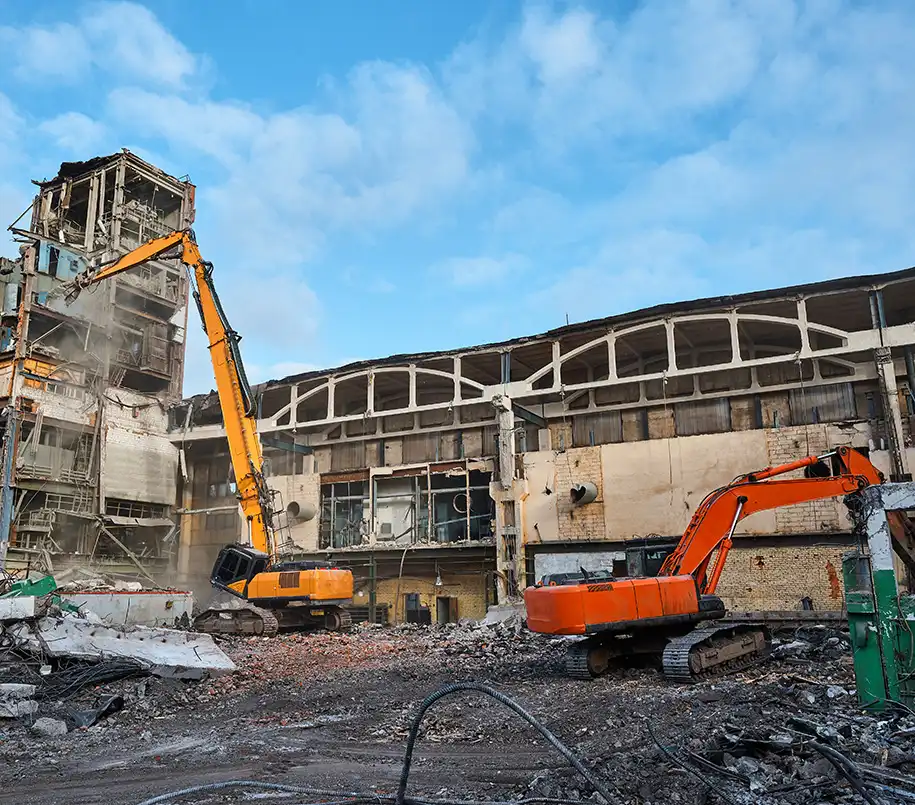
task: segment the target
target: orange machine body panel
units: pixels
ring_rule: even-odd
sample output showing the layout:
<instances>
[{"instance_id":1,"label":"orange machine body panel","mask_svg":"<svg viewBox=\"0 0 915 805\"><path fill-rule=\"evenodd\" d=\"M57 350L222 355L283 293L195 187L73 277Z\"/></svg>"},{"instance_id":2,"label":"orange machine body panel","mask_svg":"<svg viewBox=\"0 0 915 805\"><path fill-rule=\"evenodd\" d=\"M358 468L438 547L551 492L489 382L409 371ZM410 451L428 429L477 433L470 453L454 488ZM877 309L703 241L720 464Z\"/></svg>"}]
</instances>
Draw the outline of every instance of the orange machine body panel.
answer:
<instances>
[{"instance_id":1,"label":"orange machine body panel","mask_svg":"<svg viewBox=\"0 0 915 805\"><path fill-rule=\"evenodd\" d=\"M227 585L252 603L280 601L284 599L300 602L318 604L328 604L351 600L353 596L353 576L349 570L337 568L321 568L308 570L270 571L258 573L247 584L247 593L244 592L246 582L243 580Z\"/></svg>"},{"instance_id":2,"label":"orange machine body panel","mask_svg":"<svg viewBox=\"0 0 915 805\"><path fill-rule=\"evenodd\" d=\"M637 578L568 585L530 587L525 590L524 597L529 628L538 633L562 635L581 635L616 629L623 630L630 622L634 626L650 626L652 620L680 616L690 616L699 613L699 594L695 579L689 575Z\"/></svg>"}]
</instances>

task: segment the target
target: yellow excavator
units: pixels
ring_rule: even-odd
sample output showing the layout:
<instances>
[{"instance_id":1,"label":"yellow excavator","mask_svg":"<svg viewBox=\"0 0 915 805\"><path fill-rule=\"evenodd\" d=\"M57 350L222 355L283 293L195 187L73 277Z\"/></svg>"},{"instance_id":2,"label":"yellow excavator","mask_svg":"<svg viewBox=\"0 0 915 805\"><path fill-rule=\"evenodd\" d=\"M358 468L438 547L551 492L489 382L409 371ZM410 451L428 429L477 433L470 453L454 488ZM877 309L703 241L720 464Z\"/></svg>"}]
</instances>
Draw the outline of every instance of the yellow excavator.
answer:
<instances>
[{"instance_id":1,"label":"yellow excavator","mask_svg":"<svg viewBox=\"0 0 915 805\"><path fill-rule=\"evenodd\" d=\"M245 602L241 607L212 607L196 617L193 627L203 632L270 636L282 629L324 628L333 631L349 628L351 618L344 606L353 600L353 577L350 571L323 562L279 560L273 491L266 485L261 448L256 429L256 402L247 379L238 344L240 337L230 326L213 283L213 265L202 258L192 229L185 229L148 241L112 263L84 272L73 279L65 291L68 304L84 289L152 260L178 258L186 267L207 339L241 508L248 525L250 545L234 544L221 548L210 577L213 586Z\"/></svg>"}]
</instances>

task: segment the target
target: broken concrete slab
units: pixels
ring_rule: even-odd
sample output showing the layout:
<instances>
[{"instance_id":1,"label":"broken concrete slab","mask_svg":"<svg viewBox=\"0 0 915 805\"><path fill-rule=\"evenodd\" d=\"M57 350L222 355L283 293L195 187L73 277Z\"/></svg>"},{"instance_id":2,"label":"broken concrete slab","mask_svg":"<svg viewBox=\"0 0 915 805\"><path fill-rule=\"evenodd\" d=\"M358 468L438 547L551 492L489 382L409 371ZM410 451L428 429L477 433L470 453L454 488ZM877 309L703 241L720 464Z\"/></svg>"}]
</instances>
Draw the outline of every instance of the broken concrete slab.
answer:
<instances>
[{"instance_id":1,"label":"broken concrete slab","mask_svg":"<svg viewBox=\"0 0 915 805\"><path fill-rule=\"evenodd\" d=\"M170 627L189 624L195 600L192 592L151 590L145 591L83 591L60 593L62 599L78 607L84 612L91 612L97 615L103 623L114 626L133 625L155 627Z\"/></svg>"},{"instance_id":2,"label":"broken concrete slab","mask_svg":"<svg viewBox=\"0 0 915 805\"><path fill-rule=\"evenodd\" d=\"M6 598L0 599L0 621L14 621L27 619L35 617L37 599L33 596L18 596L16 597Z\"/></svg>"},{"instance_id":3,"label":"broken concrete slab","mask_svg":"<svg viewBox=\"0 0 915 805\"><path fill-rule=\"evenodd\" d=\"M481 622L486 625L494 625L506 623L520 623L526 620L526 611L523 603L516 604L494 605L488 608L486 615Z\"/></svg>"},{"instance_id":4,"label":"broken concrete slab","mask_svg":"<svg viewBox=\"0 0 915 805\"><path fill-rule=\"evenodd\" d=\"M210 635L168 629L140 627L116 628L67 614L60 616L48 616L33 622L17 624L8 630L17 637L25 641L31 650L42 653L51 658L69 658L93 661L116 658L133 660L147 666L152 674L163 677L191 680L230 673L236 670L236 666L215 643Z\"/></svg>"},{"instance_id":5,"label":"broken concrete slab","mask_svg":"<svg viewBox=\"0 0 915 805\"><path fill-rule=\"evenodd\" d=\"M13 683L0 684L0 718L16 718L26 715L34 714L38 708L38 703L30 699L36 692L36 685Z\"/></svg>"}]
</instances>

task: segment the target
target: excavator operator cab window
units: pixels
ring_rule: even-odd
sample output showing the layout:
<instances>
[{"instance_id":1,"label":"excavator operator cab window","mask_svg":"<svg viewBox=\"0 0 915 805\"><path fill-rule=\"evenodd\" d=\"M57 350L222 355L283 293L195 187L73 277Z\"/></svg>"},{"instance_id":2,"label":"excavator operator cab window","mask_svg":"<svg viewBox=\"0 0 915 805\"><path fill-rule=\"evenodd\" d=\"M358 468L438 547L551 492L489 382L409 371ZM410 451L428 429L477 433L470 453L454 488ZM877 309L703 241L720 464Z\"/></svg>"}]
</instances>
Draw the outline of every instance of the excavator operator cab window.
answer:
<instances>
[{"instance_id":1,"label":"excavator operator cab window","mask_svg":"<svg viewBox=\"0 0 915 805\"><path fill-rule=\"evenodd\" d=\"M213 569L211 580L219 586L224 586L240 580L249 579L258 573L264 571L267 563L266 559L259 556L253 556L249 553L232 546L227 546L220 551Z\"/></svg>"}]
</instances>

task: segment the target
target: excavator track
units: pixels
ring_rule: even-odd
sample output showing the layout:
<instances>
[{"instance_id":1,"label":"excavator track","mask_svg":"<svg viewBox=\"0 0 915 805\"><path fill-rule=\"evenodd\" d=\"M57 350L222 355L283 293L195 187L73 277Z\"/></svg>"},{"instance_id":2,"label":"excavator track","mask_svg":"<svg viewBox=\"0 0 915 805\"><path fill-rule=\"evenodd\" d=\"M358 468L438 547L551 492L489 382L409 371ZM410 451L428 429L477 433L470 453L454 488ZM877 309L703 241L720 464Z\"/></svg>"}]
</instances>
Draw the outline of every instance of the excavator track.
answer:
<instances>
[{"instance_id":1,"label":"excavator track","mask_svg":"<svg viewBox=\"0 0 915 805\"><path fill-rule=\"evenodd\" d=\"M571 678L588 681L594 678L589 663L589 655L591 651L590 647L584 642L571 645L567 648L565 660L565 668L567 675Z\"/></svg>"},{"instance_id":2,"label":"excavator track","mask_svg":"<svg viewBox=\"0 0 915 805\"><path fill-rule=\"evenodd\" d=\"M671 639L663 651L662 659L664 676L669 680L680 682L694 682L718 676L748 667L766 657L769 650L769 636L767 628L761 624L744 624L737 626L728 626L697 629L683 636Z\"/></svg>"},{"instance_id":3,"label":"excavator track","mask_svg":"<svg viewBox=\"0 0 915 805\"><path fill-rule=\"evenodd\" d=\"M277 634L279 630L279 622L275 615L270 610L248 604L239 608L212 608L204 611L194 619L192 628L196 631L211 634L226 634L271 637Z\"/></svg>"},{"instance_id":4,"label":"excavator track","mask_svg":"<svg viewBox=\"0 0 915 805\"><path fill-rule=\"evenodd\" d=\"M350 612L341 608L337 612L337 617L333 622L329 620L326 623L325 627L330 631L334 631L345 632L350 630L352 626L352 617Z\"/></svg>"}]
</instances>

